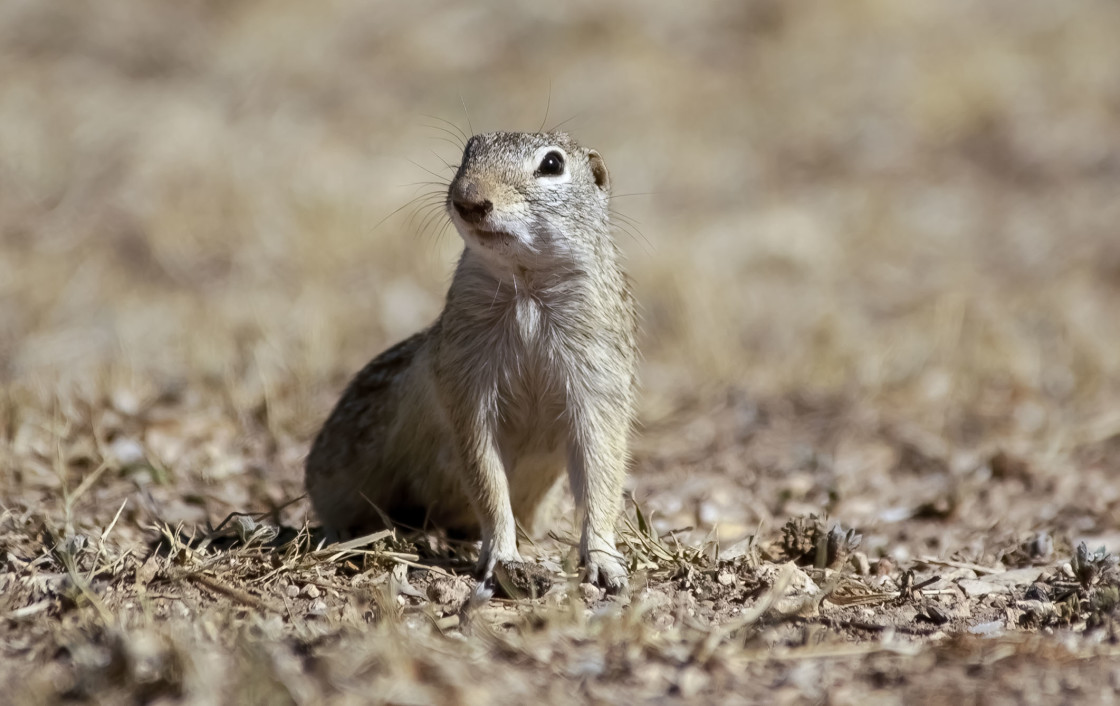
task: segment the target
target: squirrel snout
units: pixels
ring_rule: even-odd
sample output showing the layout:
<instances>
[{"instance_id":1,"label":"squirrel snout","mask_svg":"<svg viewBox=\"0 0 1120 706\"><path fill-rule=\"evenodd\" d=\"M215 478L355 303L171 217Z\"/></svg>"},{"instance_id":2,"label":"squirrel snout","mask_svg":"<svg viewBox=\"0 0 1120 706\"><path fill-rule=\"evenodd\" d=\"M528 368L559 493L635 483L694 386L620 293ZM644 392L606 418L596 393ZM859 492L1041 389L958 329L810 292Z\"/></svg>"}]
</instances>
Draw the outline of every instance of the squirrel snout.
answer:
<instances>
[{"instance_id":1,"label":"squirrel snout","mask_svg":"<svg viewBox=\"0 0 1120 706\"><path fill-rule=\"evenodd\" d=\"M493 209L492 201L481 196L474 185L469 185L464 188L455 188L451 196L451 202L456 211L463 220L473 225L479 224Z\"/></svg>"},{"instance_id":2,"label":"squirrel snout","mask_svg":"<svg viewBox=\"0 0 1120 706\"><path fill-rule=\"evenodd\" d=\"M473 225L479 224L493 209L493 205L491 201L485 199L475 202L460 200L453 200L453 206L463 220Z\"/></svg>"}]
</instances>

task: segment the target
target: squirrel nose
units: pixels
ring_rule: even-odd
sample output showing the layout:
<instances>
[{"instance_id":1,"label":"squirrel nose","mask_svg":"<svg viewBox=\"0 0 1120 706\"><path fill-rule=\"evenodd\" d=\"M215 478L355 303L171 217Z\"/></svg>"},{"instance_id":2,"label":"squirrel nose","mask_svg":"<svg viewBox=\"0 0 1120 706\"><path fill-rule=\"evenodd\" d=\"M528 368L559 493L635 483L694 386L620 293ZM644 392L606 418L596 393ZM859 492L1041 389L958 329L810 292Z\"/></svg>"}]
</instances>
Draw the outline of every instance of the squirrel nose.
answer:
<instances>
[{"instance_id":1,"label":"squirrel nose","mask_svg":"<svg viewBox=\"0 0 1120 706\"><path fill-rule=\"evenodd\" d=\"M493 209L493 203L488 199L481 197L474 185L461 189L456 189L452 196L452 204L456 211L463 220L473 225L480 223Z\"/></svg>"},{"instance_id":2,"label":"squirrel nose","mask_svg":"<svg viewBox=\"0 0 1120 706\"><path fill-rule=\"evenodd\" d=\"M472 201L465 199L454 199L453 204L454 208L463 220L473 225L480 223L493 209L492 201L484 199L476 201Z\"/></svg>"}]
</instances>

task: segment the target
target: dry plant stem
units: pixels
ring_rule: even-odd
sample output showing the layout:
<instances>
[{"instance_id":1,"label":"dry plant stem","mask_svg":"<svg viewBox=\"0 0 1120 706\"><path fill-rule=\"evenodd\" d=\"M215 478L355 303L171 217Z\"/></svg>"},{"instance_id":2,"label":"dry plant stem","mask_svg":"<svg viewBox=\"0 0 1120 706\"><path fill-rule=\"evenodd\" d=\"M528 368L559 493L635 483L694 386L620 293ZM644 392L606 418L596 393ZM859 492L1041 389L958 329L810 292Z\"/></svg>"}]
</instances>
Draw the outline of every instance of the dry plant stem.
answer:
<instances>
[{"instance_id":1,"label":"dry plant stem","mask_svg":"<svg viewBox=\"0 0 1120 706\"><path fill-rule=\"evenodd\" d=\"M198 583L215 592L229 597L242 604L259 610L263 612L282 612L280 609L238 588L231 586L216 578L202 573L195 573L187 572L182 575L183 579Z\"/></svg>"}]
</instances>

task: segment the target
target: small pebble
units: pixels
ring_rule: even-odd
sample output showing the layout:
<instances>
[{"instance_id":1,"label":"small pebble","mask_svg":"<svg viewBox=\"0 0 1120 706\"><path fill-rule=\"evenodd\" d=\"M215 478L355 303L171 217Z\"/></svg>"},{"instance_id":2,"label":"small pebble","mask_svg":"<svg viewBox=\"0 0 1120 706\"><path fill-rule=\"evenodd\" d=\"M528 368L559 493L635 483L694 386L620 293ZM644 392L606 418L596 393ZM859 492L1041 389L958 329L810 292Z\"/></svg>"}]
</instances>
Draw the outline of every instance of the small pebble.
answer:
<instances>
[{"instance_id":1,"label":"small pebble","mask_svg":"<svg viewBox=\"0 0 1120 706\"><path fill-rule=\"evenodd\" d=\"M602 597L602 589L590 583L581 583L578 588L580 597L586 602L590 603L599 601Z\"/></svg>"},{"instance_id":2,"label":"small pebble","mask_svg":"<svg viewBox=\"0 0 1120 706\"><path fill-rule=\"evenodd\" d=\"M125 467L132 466L140 463L145 460L145 452L139 441L131 438L122 436L114 440L109 446L109 454L115 458L120 466Z\"/></svg>"}]
</instances>

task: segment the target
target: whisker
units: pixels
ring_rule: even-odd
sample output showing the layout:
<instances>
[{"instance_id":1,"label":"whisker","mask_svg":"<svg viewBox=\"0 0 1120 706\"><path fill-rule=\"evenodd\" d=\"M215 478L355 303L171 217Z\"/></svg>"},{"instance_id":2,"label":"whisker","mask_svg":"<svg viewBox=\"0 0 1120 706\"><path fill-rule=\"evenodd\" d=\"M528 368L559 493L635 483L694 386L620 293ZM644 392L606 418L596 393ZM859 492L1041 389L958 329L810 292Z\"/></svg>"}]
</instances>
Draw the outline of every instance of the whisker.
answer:
<instances>
[{"instance_id":1,"label":"whisker","mask_svg":"<svg viewBox=\"0 0 1120 706\"><path fill-rule=\"evenodd\" d=\"M441 175L427 168L412 160L408 160L412 165L420 169L430 175L438 179L442 180L443 178Z\"/></svg>"},{"instance_id":2,"label":"whisker","mask_svg":"<svg viewBox=\"0 0 1120 706\"><path fill-rule=\"evenodd\" d=\"M443 204L442 201L429 201L421 204L411 211L407 224L410 228L416 224L417 219L423 219L421 223L425 222L430 214L434 211L442 211Z\"/></svg>"},{"instance_id":3,"label":"whisker","mask_svg":"<svg viewBox=\"0 0 1120 706\"><path fill-rule=\"evenodd\" d=\"M464 113L466 119L468 123L468 128L473 136L474 131L465 100L462 94L459 94L460 100Z\"/></svg>"},{"instance_id":4,"label":"whisker","mask_svg":"<svg viewBox=\"0 0 1120 706\"><path fill-rule=\"evenodd\" d=\"M431 186L438 187L442 190L446 190L450 184L446 181L420 181L416 182L411 182L402 186Z\"/></svg>"},{"instance_id":5,"label":"whisker","mask_svg":"<svg viewBox=\"0 0 1120 706\"><path fill-rule=\"evenodd\" d=\"M633 241L638 243L643 246L643 251L648 255L652 255L654 250L653 245L641 230L639 222L635 219L619 212L611 208L610 213L612 217L612 226L629 236Z\"/></svg>"},{"instance_id":6,"label":"whisker","mask_svg":"<svg viewBox=\"0 0 1120 706\"><path fill-rule=\"evenodd\" d=\"M446 137L439 137L435 139L445 140L456 147L457 149L462 150L465 145L465 141L460 132L453 131L445 127L438 125L425 124L423 127L433 130L439 131L446 134Z\"/></svg>"},{"instance_id":7,"label":"whisker","mask_svg":"<svg viewBox=\"0 0 1120 706\"><path fill-rule=\"evenodd\" d=\"M443 123L451 128L451 130L454 130L456 135L462 139L463 146L469 140L469 136L464 133L458 125L444 118L428 114L423 114L423 116Z\"/></svg>"},{"instance_id":8,"label":"whisker","mask_svg":"<svg viewBox=\"0 0 1120 706\"><path fill-rule=\"evenodd\" d=\"M548 133L556 132L560 128L578 117L581 117L584 113L584 111L581 111L558 123L549 128Z\"/></svg>"},{"instance_id":9,"label":"whisker","mask_svg":"<svg viewBox=\"0 0 1120 706\"><path fill-rule=\"evenodd\" d=\"M428 233L429 229L439 222L440 218L445 216L445 212L441 204L432 204L425 207L420 230L422 237Z\"/></svg>"},{"instance_id":10,"label":"whisker","mask_svg":"<svg viewBox=\"0 0 1120 706\"><path fill-rule=\"evenodd\" d=\"M447 143L455 148L457 152L462 152L464 146L451 138L447 137L440 136L432 138L433 139ZM436 154L437 158L441 161L445 161L444 158Z\"/></svg>"},{"instance_id":11,"label":"whisker","mask_svg":"<svg viewBox=\"0 0 1120 706\"><path fill-rule=\"evenodd\" d=\"M545 113L537 132L540 133L543 131L544 127L547 122L551 104L552 82L550 78L549 85L548 96L547 96Z\"/></svg>"},{"instance_id":12,"label":"whisker","mask_svg":"<svg viewBox=\"0 0 1120 706\"><path fill-rule=\"evenodd\" d=\"M425 198L441 195L440 192L426 192L416 196L409 200L399 207L395 209L378 221L375 225L371 227L369 232L374 232L388 220L397 214L415 204Z\"/></svg>"}]
</instances>

